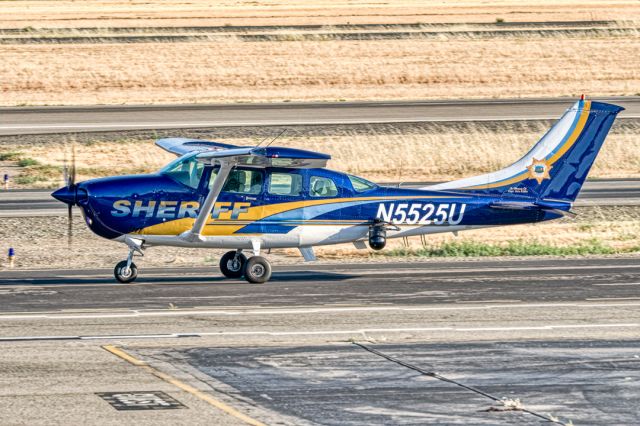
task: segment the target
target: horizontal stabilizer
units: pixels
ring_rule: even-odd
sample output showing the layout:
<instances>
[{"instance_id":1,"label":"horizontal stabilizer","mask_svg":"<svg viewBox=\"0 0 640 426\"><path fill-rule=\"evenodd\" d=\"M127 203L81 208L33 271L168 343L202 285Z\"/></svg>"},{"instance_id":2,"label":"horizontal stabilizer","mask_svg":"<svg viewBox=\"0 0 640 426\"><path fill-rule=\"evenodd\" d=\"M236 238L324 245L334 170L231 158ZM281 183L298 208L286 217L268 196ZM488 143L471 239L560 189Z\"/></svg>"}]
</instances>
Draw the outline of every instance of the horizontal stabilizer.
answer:
<instances>
[{"instance_id":1,"label":"horizontal stabilizer","mask_svg":"<svg viewBox=\"0 0 640 426\"><path fill-rule=\"evenodd\" d=\"M526 201L522 202L512 201L500 201L489 204L489 208L504 210L538 210L553 213L564 216L574 217L578 214L569 210L571 205L567 203L552 202L530 202Z\"/></svg>"}]
</instances>

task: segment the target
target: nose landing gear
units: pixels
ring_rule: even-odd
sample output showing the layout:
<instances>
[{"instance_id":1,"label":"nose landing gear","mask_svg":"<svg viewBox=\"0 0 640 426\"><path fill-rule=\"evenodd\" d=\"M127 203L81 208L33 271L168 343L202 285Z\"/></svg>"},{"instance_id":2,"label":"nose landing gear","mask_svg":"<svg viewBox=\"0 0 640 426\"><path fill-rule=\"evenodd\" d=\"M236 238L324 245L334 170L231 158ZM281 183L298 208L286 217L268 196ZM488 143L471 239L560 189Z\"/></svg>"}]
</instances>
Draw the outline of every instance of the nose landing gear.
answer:
<instances>
[{"instance_id":1,"label":"nose landing gear","mask_svg":"<svg viewBox=\"0 0 640 426\"><path fill-rule=\"evenodd\" d=\"M138 272L137 267L134 262L128 263L127 259L117 263L114 269L114 275L117 281L121 283L129 283L133 281L137 278Z\"/></svg>"},{"instance_id":2,"label":"nose landing gear","mask_svg":"<svg viewBox=\"0 0 640 426\"><path fill-rule=\"evenodd\" d=\"M135 253L138 252L140 256L144 256L143 251L143 241L130 238L131 237L125 237L125 242L129 247L129 253L127 259L120 262L114 267L114 275L117 281L121 283L128 283L132 282L137 278L138 272L137 266L132 261Z\"/></svg>"}]
</instances>

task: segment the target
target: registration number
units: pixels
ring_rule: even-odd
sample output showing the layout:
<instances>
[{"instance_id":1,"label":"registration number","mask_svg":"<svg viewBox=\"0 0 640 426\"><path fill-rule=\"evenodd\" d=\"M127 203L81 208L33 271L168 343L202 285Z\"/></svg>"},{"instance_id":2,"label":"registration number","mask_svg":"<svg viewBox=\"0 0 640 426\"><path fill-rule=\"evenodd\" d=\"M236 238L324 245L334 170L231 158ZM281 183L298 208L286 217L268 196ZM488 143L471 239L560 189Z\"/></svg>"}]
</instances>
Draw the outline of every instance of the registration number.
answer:
<instances>
[{"instance_id":1,"label":"registration number","mask_svg":"<svg viewBox=\"0 0 640 426\"><path fill-rule=\"evenodd\" d=\"M437 225L457 225L462 222L467 204L447 203L436 204L430 203L391 203L389 204L380 204L376 217L383 221L395 224L424 225L428 225L432 224Z\"/></svg>"}]
</instances>

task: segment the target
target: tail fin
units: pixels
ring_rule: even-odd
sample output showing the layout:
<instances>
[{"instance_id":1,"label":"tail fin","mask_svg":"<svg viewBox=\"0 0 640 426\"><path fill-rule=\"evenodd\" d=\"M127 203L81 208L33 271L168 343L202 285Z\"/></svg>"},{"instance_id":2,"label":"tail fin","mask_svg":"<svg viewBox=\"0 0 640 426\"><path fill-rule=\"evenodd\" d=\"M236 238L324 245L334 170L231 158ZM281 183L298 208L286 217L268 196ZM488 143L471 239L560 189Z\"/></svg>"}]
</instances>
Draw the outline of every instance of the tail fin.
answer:
<instances>
[{"instance_id":1,"label":"tail fin","mask_svg":"<svg viewBox=\"0 0 640 426\"><path fill-rule=\"evenodd\" d=\"M580 99L569 109L525 156L510 166L496 172L436 185L425 188L431 190L457 190L489 195L518 195L537 199L552 199L571 202L575 200L600 149L617 114L625 108L614 105Z\"/></svg>"}]
</instances>

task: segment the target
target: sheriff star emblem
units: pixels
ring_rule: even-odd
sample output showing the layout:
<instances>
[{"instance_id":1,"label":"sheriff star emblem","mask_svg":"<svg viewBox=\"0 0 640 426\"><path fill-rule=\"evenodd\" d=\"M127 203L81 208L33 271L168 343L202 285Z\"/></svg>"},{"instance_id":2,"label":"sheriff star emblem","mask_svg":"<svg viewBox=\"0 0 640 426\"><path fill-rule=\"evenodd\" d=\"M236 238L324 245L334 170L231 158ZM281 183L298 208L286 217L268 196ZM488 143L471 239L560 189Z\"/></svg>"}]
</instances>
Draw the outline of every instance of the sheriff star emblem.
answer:
<instances>
[{"instance_id":1,"label":"sheriff star emblem","mask_svg":"<svg viewBox=\"0 0 640 426\"><path fill-rule=\"evenodd\" d=\"M534 158L532 164L526 168L529 170L529 179L535 179L540 185L544 179L550 179L550 175L549 173L552 168L552 166L548 164L545 159L539 160Z\"/></svg>"}]
</instances>

